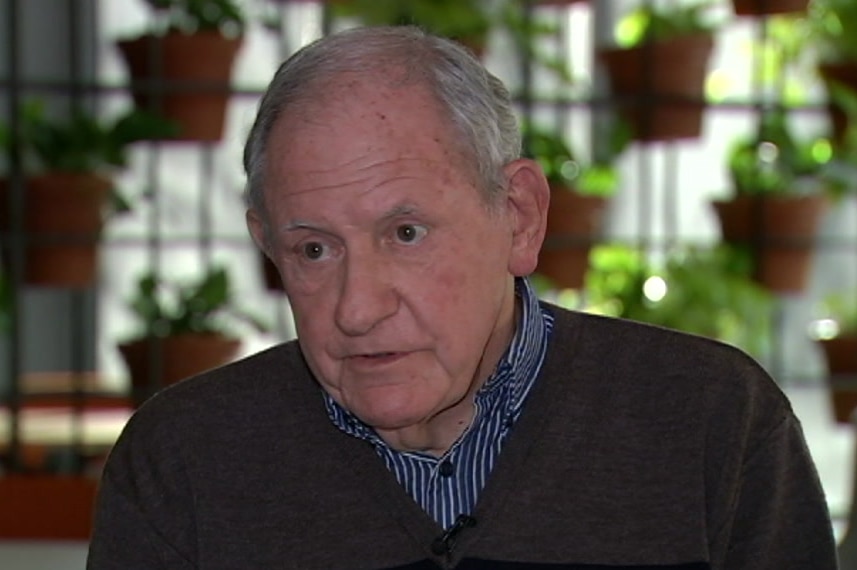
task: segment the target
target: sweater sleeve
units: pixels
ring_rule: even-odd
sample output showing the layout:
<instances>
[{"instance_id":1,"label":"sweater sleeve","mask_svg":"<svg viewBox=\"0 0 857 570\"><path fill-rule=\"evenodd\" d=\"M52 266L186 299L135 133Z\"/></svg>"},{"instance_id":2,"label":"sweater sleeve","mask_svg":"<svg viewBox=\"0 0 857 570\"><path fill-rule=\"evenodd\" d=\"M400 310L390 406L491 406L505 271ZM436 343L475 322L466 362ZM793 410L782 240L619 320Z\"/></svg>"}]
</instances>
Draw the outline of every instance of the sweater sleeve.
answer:
<instances>
[{"instance_id":1,"label":"sweater sleeve","mask_svg":"<svg viewBox=\"0 0 857 570\"><path fill-rule=\"evenodd\" d=\"M143 429L133 417L111 452L101 480L97 499L93 532L90 542L87 563L87 570L153 570L162 569L181 570L195 568L195 524L192 513L193 495L183 460L173 438L168 438L162 428Z\"/></svg>"},{"instance_id":2,"label":"sweater sleeve","mask_svg":"<svg viewBox=\"0 0 857 570\"><path fill-rule=\"evenodd\" d=\"M721 530L722 559L713 561L713 567L734 570L835 570L837 566L835 546L829 514L821 484L798 420L790 410L783 419L754 447L744 459L734 497L733 517Z\"/></svg>"},{"instance_id":3,"label":"sweater sleeve","mask_svg":"<svg viewBox=\"0 0 857 570\"><path fill-rule=\"evenodd\" d=\"M109 480L104 480L99 495L99 507L96 518L95 528L89 549L86 570L123 570L164 569L189 570L196 567L178 551L168 538L164 536L147 520L146 515Z\"/></svg>"}]
</instances>

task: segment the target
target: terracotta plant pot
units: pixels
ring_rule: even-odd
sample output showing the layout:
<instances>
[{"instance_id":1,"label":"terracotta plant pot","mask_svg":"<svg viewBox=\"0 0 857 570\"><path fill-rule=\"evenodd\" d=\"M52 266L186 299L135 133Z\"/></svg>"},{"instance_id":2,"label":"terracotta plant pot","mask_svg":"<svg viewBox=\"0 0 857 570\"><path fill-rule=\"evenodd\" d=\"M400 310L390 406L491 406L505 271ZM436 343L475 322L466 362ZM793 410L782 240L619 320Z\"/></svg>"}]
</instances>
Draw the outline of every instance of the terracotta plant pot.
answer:
<instances>
[{"instance_id":1,"label":"terracotta plant pot","mask_svg":"<svg viewBox=\"0 0 857 570\"><path fill-rule=\"evenodd\" d=\"M98 264L98 248L105 210L113 187L112 182L95 174L53 173L24 180L24 204L23 229L26 239L24 280L27 285L78 288L87 288L96 282ZM8 232L11 228L11 213L7 211L9 185L0 182L0 226Z\"/></svg>"},{"instance_id":2,"label":"terracotta plant pot","mask_svg":"<svg viewBox=\"0 0 857 570\"><path fill-rule=\"evenodd\" d=\"M789 13L805 12L808 6L809 0L733 0L733 6L735 14L739 16L759 16Z\"/></svg>"},{"instance_id":3,"label":"terracotta plant pot","mask_svg":"<svg viewBox=\"0 0 857 570\"><path fill-rule=\"evenodd\" d=\"M831 84L839 84L853 91L857 90L857 63L845 63L841 64L824 64L819 66L819 72L827 88L829 94L831 90ZM833 131L833 136L838 140L842 139L848 126L848 119L845 111L828 96L828 112Z\"/></svg>"},{"instance_id":4,"label":"terracotta plant pot","mask_svg":"<svg viewBox=\"0 0 857 570\"><path fill-rule=\"evenodd\" d=\"M666 141L697 138L701 135L703 115L706 105L704 101L707 70L714 43L713 36L706 34L697 34L644 45L629 49L607 49L599 52L598 58L605 66L610 82L612 95L624 120L629 123L635 140L646 142Z\"/></svg>"},{"instance_id":5,"label":"terracotta plant pot","mask_svg":"<svg viewBox=\"0 0 857 570\"><path fill-rule=\"evenodd\" d=\"M583 285L586 272L588 268L590 250L601 230L603 217L607 202L605 198L593 196L583 196L567 189L554 187L551 193L550 206L548 212L546 239L539 255L539 260L536 272L550 279L559 288L581 289Z\"/></svg>"},{"instance_id":6,"label":"terracotta plant pot","mask_svg":"<svg viewBox=\"0 0 857 570\"><path fill-rule=\"evenodd\" d=\"M781 293L792 293L804 291L807 283L813 258L815 237L827 204L826 196L818 194L797 197L781 196L755 197L741 196L729 201L714 201L713 206L720 222L723 239L730 244L751 248L755 263L755 279L770 291Z\"/></svg>"},{"instance_id":7,"label":"terracotta plant pot","mask_svg":"<svg viewBox=\"0 0 857 570\"><path fill-rule=\"evenodd\" d=\"M158 390L192 376L227 363L235 357L241 345L240 340L217 334L185 334L172 337L144 339L119 345L119 349L130 373L133 404L138 405Z\"/></svg>"},{"instance_id":8,"label":"terracotta plant pot","mask_svg":"<svg viewBox=\"0 0 857 570\"><path fill-rule=\"evenodd\" d=\"M850 423L851 412L857 407L857 336L843 336L818 341L823 350L827 365L831 401L836 421L842 423Z\"/></svg>"},{"instance_id":9,"label":"terracotta plant pot","mask_svg":"<svg viewBox=\"0 0 857 570\"><path fill-rule=\"evenodd\" d=\"M132 80L132 91L136 106L160 115L176 123L179 129L177 140L210 142L222 139L227 107L230 96L230 81L233 63L241 44L241 38L227 38L215 32L191 34L170 33L163 37L146 36L117 43L128 67Z\"/></svg>"},{"instance_id":10,"label":"terracotta plant pot","mask_svg":"<svg viewBox=\"0 0 857 570\"><path fill-rule=\"evenodd\" d=\"M0 478L0 529L0 540L70 540L85 541L90 537L93 517L93 510L97 487L97 479L82 476L26 475L5 475Z\"/></svg>"}]
</instances>

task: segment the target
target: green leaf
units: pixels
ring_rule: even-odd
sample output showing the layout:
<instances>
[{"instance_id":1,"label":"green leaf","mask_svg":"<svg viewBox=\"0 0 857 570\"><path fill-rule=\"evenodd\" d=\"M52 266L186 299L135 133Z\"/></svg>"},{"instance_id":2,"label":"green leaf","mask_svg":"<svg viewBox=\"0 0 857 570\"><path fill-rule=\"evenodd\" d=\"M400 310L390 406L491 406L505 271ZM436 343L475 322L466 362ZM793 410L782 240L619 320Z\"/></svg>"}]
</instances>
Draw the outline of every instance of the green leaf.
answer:
<instances>
[{"instance_id":1,"label":"green leaf","mask_svg":"<svg viewBox=\"0 0 857 570\"><path fill-rule=\"evenodd\" d=\"M122 149L131 144L147 140L154 140L171 138L177 135L180 127L174 122L166 119L156 114L139 110L132 111L117 119L110 130L110 141L113 147Z\"/></svg>"},{"instance_id":2,"label":"green leaf","mask_svg":"<svg viewBox=\"0 0 857 570\"><path fill-rule=\"evenodd\" d=\"M854 61L857 57L857 4L851 0L814 0L810 2L807 20L808 28L808 39L817 50L822 60L829 63L835 63L845 61Z\"/></svg>"},{"instance_id":3,"label":"green leaf","mask_svg":"<svg viewBox=\"0 0 857 570\"><path fill-rule=\"evenodd\" d=\"M590 269L586 276L586 297L593 304L588 310L650 323L711 337L734 344L757 356L765 354L773 313L773 296L753 281L750 275L750 267L743 255L725 247L709 249L689 247L670 252L664 264L655 266L640 251L625 245L605 244L593 249L590 259ZM666 287L662 298L648 298L645 285L652 279L661 279Z\"/></svg>"},{"instance_id":4,"label":"green leaf","mask_svg":"<svg viewBox=\"0 0 857 570\"><path fill-rule=\"evenodd\" d=\"M67 117L58 119L48 116L44 101L33 99L24 101L20 108L20 135L15 141L27 174L50 172L100 173L125 166L130 145L142 140L171 138L177 134L177 126L164 118L135 109L112 121L102 119L80 107L72 109ZM132 205L128 197L115 190L110 203L115 208L113 212L124 212L130 210ZM5 125L0 124L0 147L10 154L13 142Z\"/></svg>"},{"instance_id":5,"label":"green leaf","mask_svg":"<svg viewBox=\"0 0 857 570\"><path fill-rule=\"evenodd\" d=\"M146 0L152 9L164 13L168 16L169 21L166 27L173 30L179 30L189 33L207 30L216 30L226 35L239 35L246 24L244 13L240 5L233 0Z\"/></svg>"},{"instance_id":6,"label":"green leaf","mask_svg":"<svg viewBox=\"0 0 857 570\"><path fill-rule=\"evenodd\" d=\"M611 196L619 186L618 171L607 161L588 165L579 160L561 134L535 125L529 121L524 121L521 126L525 155L537 161L543 169L546 177L552 184L569 186L579 193L600 196Z\"/></svg>"},{"instance_id":7,"label":"green leaf","mask_svg":"<svg viewBox=\"0 0 857 570\"><path fill-rule=\"evenodd\" d=\"M799 180L823 175L827 163L831 157L830 151L824 152L824 145L829 143L826 139L816 136L808 136L802 139L796 137L788 123L786 112L781 109L772 109L764 112L760 119L757 133L751 138L739 139L731 148L728 155L728 168L736 193L749 195L768 194L795 194L805 191L805 186L798 184Z\"/></svg>"},{"instance_id":8,"label":"green leaf","mask_svg":"<svg viewBox=\"0 0 857 570\"><path fill-rule=\"evenodd\" d=\"M664 6L647 5L635 8L622 17L616 26L616 41L619 46L629 48L640 45L646 42L663 41L680 36L711 31L719 24L711 18L710 10L718 5L715 1L701 1L694 3L677 3Z\"/></svg>"},{"instance_id":9,"label":"green leaf","mask_svg":"<svg viewBox=\"0 0 857 570\"><path fill-rule=\"evenodd\" d=\"M147 335L166 336L187 333L220 333L228 335L229 323L246 323L261 333L269 330L263 320L234 306L231 297L230 283L226 269L221 267L212 267L197 280L181 283L167 281L153 273L148 273L140 280L137 295L128 302L141 321Z\"/></svg>"},{"instance_id":10,"label":"green leaf","mask_svg":"<svg viewBox=\"0 0 857 570\"><path fill-rule=\"evenodd\" d=\"M331 3L330 9L334 19L355 19L365 26L390 25L417 25L435 34L455 39L460 39L485 36L494 21L494 17L489 4L481 0L411 0L407 1L395 0L350 0L346 2Z\"/></svg>"},{"instance_id":11,"label":"green leaf","mask_svg":"<svg viewBox=\"0 0 857 570\"><path fill-rule=\"evenodd\" d=\"M833 319L839 327L838 334L857 334L857 290L848 292L842 291L836 291L828 293L822 298L822 303L825 316Z\"/></svg>"}]
</instances>

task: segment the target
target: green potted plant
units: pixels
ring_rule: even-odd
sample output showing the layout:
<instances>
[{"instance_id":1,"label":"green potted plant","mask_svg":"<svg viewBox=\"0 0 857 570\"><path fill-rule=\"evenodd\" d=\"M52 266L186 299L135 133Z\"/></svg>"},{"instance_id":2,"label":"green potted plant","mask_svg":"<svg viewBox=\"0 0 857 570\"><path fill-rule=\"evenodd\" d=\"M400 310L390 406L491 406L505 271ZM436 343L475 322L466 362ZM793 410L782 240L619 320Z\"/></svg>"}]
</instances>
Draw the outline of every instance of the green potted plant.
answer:
<instances>
[{"instance_id":1,"label":"green potted plant","mask_svg":"<svg viewBox=\"0 0 857 570\"><path fill-rule=\"evenodd\" d=\"M43 101L32 100L25 103L18 114L20 127L14 135L6 125L0 125L0 147L9 155L15 150L20 157L23 171L24 215L20 222L22 231L27 237L24 282L31 285L74 287L88 287L94 282L97 265L97 246L105 216L129 209L129 200L119 192L110 178L112 172L125 166L130 145L173 132L173 126L163 119L138 110L133 110L113 120L102 119L80 107L75 108L66 119L51 118ZM10 184L5 179L0 182L0 228L13 229L14 215L8 209Z\"/></svg>"},{"instance_id":2,"label":"green potted plant","mask_svg":"<svg viewBox=\"0 0 857 570\"><path fill-rule=\"evenodd\" d=\"M664 262L656 265L638 249L618 244L602 244L593 249L585 290L588 305L583 310L645 322L712 338L733 344L759 358L768 352L774 302L769 293L750 279L750 265L746 258L727 248L710 248L688 247L669 252Z\"/></svg>"},{"instance_id":3,"label":"green potted plant","mask_svg":"<svg viewBox=\"0 0 857 570\"><path fill-rule=\"evenodd\" d=\"M696 138L700 136L705 105L705 84L709 61L714 45L713 32L719 23L713 16L717 3L712 1L699 1L694 3L674 3L662 7L647 3L632 10L622 17L616 29L616 47L599 49L597 58L605 67L611 91L621 114L632 130L634 140L649 142Z\"/></svg>"},{"instance_id":4,"label":"green potted plant","mask_svg":"<svg viewBox=\"0 0 857 570\"><path fill-rule=\"evenodd\" d=\"M338 21L355 21L364 26L387 25L417 25L432 33L454 39L469 48L480 58L484 53L490 31L495 22L495 14L490 3L482 0L342 0L330 4L331 16Z\"/></svg>"},{"instance_id":5,"label":"green potted plant","mask_svg":"<svg viewBox=\"0 0 857 570\"><path fill-rule=\"evenodd\" d=\"M789 123L787 112L779 107L762 113L756 135L736 142L729 151L728 168L734 193L730 198L711 202L719 220L723 238L727 243L750 251L755 262L755 276L762 285L775 292L790 293L804 291L811 267L816 232L828 205L828 190L837 187L826 178L825 169L833 153L830 141L821 135L797 139Z\"/></svg>"},{"instance_id":6,"label":"green potted plant","mask_svg":"<svg viewBox=\"0 0 857 570\"><path fill-rule=\"evenodd\" d=\"M827 370L831 402L835 419L842 423L850 423L851 412L857 407L857 290L848 292L838 291L827 294L822 301L822 310L823 318L815 322L813 327L813 337L822 350Z\"/></svg>"},{"instance_id":7,"label":"green potted plant","mask_svg":"<svg viewBox=\"0 0 857 570\"><path fill-rule=\"evenodd\" d=\"M830 160L824 166L823 177L827 184L828 192L833 202L837 202L846 196L857 192L857 92L841 85L831 85L830 89L834 96L838 106L846 119L844 127L841 132L834 131L831 141L831 153Z\"/></svg>"},{"instance_id":8,"label":"green potted plant","mask_svg":"<svg viewBox=\"0 0 857 570\"><path fill-rule=\"evenodd\" d=\"M857 4L849 0L811 0L806 21L808 27L807 42L818 54L818 70L829 90L831 85L843 85L852 90L857 90ZM844 132L846 119L833 94L829 93L831 115L837 135Z\"/></svg>"},{"instance_id":9,"label":"green potted plant","mask_svg":"<svg viewBox=\"0 0 857 570\"><path fill-rule=\"evenodd\" d=\"M268 328L261 320L239 307L235 301L226 269L221 267L210 267L200 278L185 282L166 279L152 272L145 273L138 281L136 290L128 305L139 322L139 332L119 344L119 350L130 372L132 398L135 404L139 404L156 390L208 369L223 365L234 357L242 344L234 330L242 324L264 333Z\"/></svg>"},{"instance_id":10,"label":"green potted plant","mask_svg":"<svg viewBox=\"0 0 857 570\"><path fill-rule=\"evenodd\" d=\"M137 107L164 115L179 125L178 131L172 138L177 140L211 142L219 141L223 134L233 63L241 46L246 17L241 5L234 0L145 0L155 17L155 25L138 37L119 40L117 45L125 61L132 80L131 90Z\"/></svg>"},{"instance_id":11,"label":"green potted plant","mask_svg":"<svg viewBox=\"0 0 857 570\"><path fill-rule=\"evenodd\" d=\"M608 199L615 193L619 183L618 173L613 164L613 159L624 145L618 137L610 152L603 156L597 156L590 162L583 161L573 152L561 133L544 128L527 121L522 126L525 154L539 163L549 183L551 191L545 242L540 252L537 273L551 280L554 286L561 289L578 289L582 286L591 247L598 240Z\"/></svg>"},{"instance_id":12,"label":"green potted plant","mask_svg":"<svg viewBox=\"0 0 857 570\"><path fill-rule=\"evenodd\" d=\"M814 57L807 45L807 35L805 18L791 15L773 15L765 18L758 27L760 31L749 41L751 75L748 78L752 101L744 101L748 107L756 103L758 109L763 109L767 105L780 105L792 107L806 106L810 104L809 96L809 88L817 82Z\"/></svg>"}]
</instances>

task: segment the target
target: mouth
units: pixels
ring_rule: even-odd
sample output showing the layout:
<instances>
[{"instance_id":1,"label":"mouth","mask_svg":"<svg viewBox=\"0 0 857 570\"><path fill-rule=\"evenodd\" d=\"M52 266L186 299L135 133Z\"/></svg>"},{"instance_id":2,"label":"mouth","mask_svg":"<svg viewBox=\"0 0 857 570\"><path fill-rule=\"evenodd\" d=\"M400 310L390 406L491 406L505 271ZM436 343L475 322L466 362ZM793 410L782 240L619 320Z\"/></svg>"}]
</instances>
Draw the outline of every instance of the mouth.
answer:
<instances>
[{"instance_id":1,"label":"mouth","mask_svg":"<svg viewBox=\"0 0 857 570\"><path fill-rule=\"evenodd\" d=\"M348 357L348 360L359 365L375 365L391 363L405 357L409 353L405 352L379 352L375 353L357 354Z\"/></svg>"}]
</instances>

